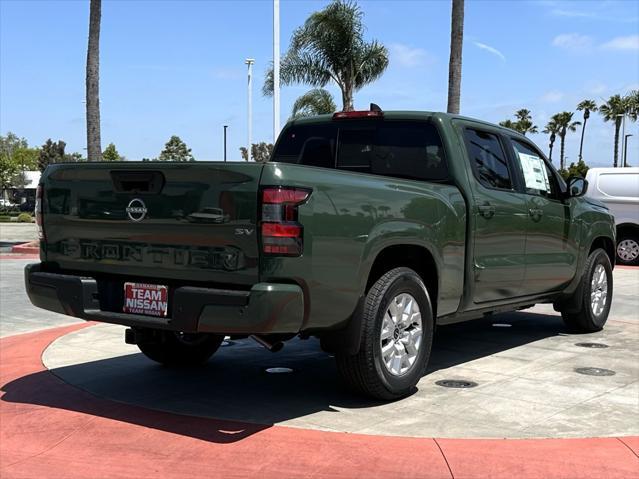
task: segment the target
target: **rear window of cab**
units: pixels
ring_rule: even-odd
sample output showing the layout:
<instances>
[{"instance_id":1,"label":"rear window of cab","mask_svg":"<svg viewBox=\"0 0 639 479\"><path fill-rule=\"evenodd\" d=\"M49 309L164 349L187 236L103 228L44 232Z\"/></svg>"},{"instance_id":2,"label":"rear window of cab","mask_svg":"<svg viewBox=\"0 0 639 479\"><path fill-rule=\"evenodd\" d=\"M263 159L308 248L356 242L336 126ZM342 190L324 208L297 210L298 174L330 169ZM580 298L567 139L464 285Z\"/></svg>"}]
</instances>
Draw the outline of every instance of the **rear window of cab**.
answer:
<instances>
[{"instance_id":1,"label":"rear window of cab","mask_svg":"<svg viewBox=\"0 0 639 479\"><path fill-rule=\"evenodd\" d=\"M423 121L345 120L322 124L292 125L283 132L273 154L272 161L326 168L335 168L349 171L394 177L430 181L445 181L449 178L444 149L437 129L433 124Z\"/></svg>"}]
</instances>

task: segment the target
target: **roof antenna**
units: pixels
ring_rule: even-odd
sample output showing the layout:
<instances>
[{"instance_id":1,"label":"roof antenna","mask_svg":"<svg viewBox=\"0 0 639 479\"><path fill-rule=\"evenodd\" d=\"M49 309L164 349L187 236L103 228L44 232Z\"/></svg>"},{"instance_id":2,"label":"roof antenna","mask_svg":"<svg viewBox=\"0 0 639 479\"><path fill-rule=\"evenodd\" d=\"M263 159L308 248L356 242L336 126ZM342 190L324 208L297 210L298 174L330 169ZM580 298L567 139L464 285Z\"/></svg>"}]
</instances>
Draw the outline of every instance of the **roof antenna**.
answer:
<instances>
[{"instance_id":1,"label":"roof antenna","mask_svg":"<svg viewBox=\"0 0 639 479\"><path fill-rule=\"evenodd\" d=\"M381 112L382 112L382 110L378 105L374 103L370 103L370 111Z\"/></svg>"}]
</instances>

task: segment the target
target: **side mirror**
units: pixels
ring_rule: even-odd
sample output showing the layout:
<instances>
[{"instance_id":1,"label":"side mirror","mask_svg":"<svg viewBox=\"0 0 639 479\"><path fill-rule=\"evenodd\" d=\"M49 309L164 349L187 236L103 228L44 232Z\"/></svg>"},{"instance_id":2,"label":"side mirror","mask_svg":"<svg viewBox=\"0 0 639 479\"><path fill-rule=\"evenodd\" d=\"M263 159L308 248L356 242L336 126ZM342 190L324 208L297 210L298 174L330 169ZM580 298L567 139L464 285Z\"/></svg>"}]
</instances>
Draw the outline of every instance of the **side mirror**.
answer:
<instances>
[{"instance_id":1,"label":"side mirror","mask_svg":"<svg viewBox=\"0 0 639 479\"><path fill-rule=\"evenodd\" d=\"M579 197L583 196L587 192L588 186L588 182L584 178L580 177L570 177L567 182L567 197Z\"/></svg>"}]
</instances>

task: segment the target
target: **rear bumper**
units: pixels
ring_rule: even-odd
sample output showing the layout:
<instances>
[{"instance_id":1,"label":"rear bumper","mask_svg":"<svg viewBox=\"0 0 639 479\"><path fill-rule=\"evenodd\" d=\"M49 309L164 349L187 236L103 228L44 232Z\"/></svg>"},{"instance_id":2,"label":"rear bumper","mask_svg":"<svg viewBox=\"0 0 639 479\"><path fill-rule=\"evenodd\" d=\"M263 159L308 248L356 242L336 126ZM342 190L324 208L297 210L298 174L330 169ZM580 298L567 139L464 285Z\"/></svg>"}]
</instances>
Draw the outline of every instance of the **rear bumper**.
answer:
<instances>
[{"instance_id":1,"label":"rear bumper","mask_svg":"<svg viewBox=\"0 0 639 479\"><path fill-rule=\"evenodd\" d=\"M298 285L270 283L259 283L253 286L250 291L239 291L185 286L174 289L170 318L158 318L100 310L97 281L92 277L44 272L40 263L25 266L25 282L27 294L34 305L44 309L90 321L94 321L138 327L145 327L177 331L239 334L298 333L304 320L304 303L302 290Z\"/></svg>"}]
</instances>

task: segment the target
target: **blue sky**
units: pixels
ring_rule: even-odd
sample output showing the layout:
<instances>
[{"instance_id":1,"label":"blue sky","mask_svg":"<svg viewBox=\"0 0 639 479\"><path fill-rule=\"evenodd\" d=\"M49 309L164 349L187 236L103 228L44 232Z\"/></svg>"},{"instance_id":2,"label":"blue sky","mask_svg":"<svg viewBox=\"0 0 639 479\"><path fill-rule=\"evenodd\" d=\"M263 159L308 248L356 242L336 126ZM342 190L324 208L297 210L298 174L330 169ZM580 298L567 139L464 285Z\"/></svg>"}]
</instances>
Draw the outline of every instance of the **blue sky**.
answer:
<instances>
[{"instance_id":1,"label":"blue sky","mask_svg":"<svg viewBox=\"0 0 639 479\"><path fill-rule=\"evenodd\" d=\"M229 124L229 159L239 159L238 148L246 143L246 57L255 57L253 141L272 141L272 101L260 94L264 71L272 57L272 3L268 1L103 1L101 48L101 103L103 148L111 141L129 160L157 156L170 136L175 133L188 143L198 160L222 159L222 124ZM510 117L518 108L529 107L540 130L554 112L573 110L579 101L588 97L600 101L612 94L639 88L639 1L466 1L461 113L495 122ZM48 138L66 140L68 151L85 151L84 86L89 1L26 1L0 0L0 133L11 131L28 139L30 145L40 145ZM361 1L368 37L378 39L390 49L390 66L381 79L356 93L355 106L364 109L373 100L385 109L445 110L449 45L450 1L376 1ZM612 165L613 127L594 115L588 125L584 157L592 165ZM292 31L327 1L281 0L282 52L286 51ZM309 89L304 85L282 88L282 124L286 121L295 98ZM625 129L636 136L629 139L629 163L639 165L639 126L633 123ZM568 161L577 160L579 132L570 134L566 144ZM533 139L546 151L546 135L533 135Z\"/></svg>"}]
</instances>

